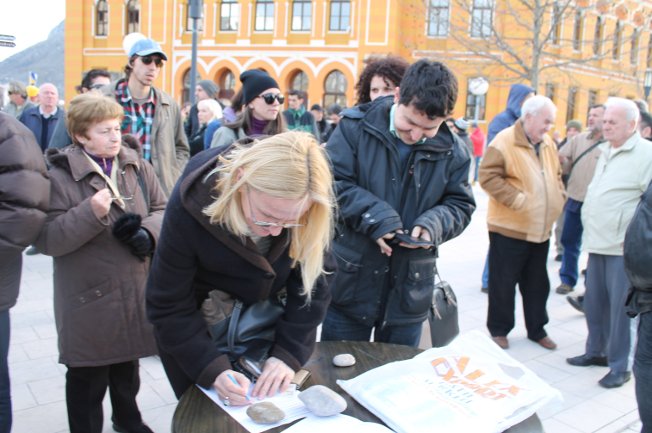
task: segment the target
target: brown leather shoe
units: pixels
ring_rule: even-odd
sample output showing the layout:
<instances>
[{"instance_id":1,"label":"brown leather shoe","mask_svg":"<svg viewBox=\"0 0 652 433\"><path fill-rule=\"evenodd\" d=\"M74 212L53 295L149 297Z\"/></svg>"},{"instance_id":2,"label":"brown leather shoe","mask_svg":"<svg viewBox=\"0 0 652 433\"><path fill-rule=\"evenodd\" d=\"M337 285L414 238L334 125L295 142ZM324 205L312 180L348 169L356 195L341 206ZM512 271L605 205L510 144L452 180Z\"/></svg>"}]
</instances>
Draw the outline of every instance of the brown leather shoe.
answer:
<instances>
[{"instance_id":1,"label":"brown leather shoe","mask_svg":"<svg viewBox=\"0 0 652 433\"><path fill-rule=\"evenodd\" d=\"M508 340L506 336L492 336L492 340L501 348L503 349L507 349L509 348L509 344Z\"/></svg>"},{"instance_id":2,"label":"brown leather shoe","mask_svg":"<svg viewBox=\"0 0 652 433\"><path fill-rule=\"evenodd\" d=\"M539 345L549 350L554 350L557 348L557 344L547 336L537 341Z\"/></svg>"}]
</instances>

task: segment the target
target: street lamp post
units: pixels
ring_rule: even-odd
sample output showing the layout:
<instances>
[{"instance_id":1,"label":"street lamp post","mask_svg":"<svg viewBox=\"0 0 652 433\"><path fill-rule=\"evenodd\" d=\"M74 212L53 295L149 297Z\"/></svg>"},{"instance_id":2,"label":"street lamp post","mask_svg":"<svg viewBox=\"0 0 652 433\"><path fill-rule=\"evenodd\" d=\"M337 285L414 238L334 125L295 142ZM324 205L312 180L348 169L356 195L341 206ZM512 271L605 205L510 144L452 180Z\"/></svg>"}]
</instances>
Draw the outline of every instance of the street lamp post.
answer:
<instances>
[{"instance_id":1,"label":"street lamp post","mask_svg":"<svg viewBox=\"0 0 652 433\"><path fill-rule=\"evenodd\" d=\"M475 101L474 121L476 124L479 119L480 107L480 98L487 93L489 85L488 81L482 77L476 77L469 81L468 91L475 96Z\"/></svg>"},{"instance_id":2,"label":"street lamp post","mask_svg":"<svg viewBox=\"0 0 652 433\"><path fill-rule=\"evenodd\" d=\"M195 102L195 93L197 70L197 42L198 34L197 30L198 24L198 20L202 18L202 0L190 0L189 15L192 20L192 43L190 88L190 102L193 106Z\"/></svg>"},{"instance_id":3,"label":"street lamp post","mask_svg":"<svg viewBox=\"0 0 652 433\"><path fill-rule=\"evenodd\" d=\"M648 68L645 73L644 80L644 90L645 100L647 101L651 90L652 88L652 69Z\"/></svg>"}]
</instances>

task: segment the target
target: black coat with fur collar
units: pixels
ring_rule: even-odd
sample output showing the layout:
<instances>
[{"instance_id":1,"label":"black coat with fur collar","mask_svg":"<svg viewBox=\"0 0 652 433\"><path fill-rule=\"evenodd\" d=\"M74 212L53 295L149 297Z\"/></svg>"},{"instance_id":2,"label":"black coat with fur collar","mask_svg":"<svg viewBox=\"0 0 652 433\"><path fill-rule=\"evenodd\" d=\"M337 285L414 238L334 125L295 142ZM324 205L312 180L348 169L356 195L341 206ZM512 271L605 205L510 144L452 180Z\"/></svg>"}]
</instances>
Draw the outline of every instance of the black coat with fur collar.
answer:
<instances>
[{"instance_id":1,"label":"black coat with fur collar","mask_svg":"<svg viewBox=\"0 0 652 433\"><path fill-rule=\"evenodd\" d=\"M289 234L286 229L274 239L267 256L263 256L248 237L246 243L219 226L211 224L202 210L214 200L216 175L206 177L216 164L217 157L224 148L211 148L192 158L172 193L167 207L160 239L147 287L147 313L155 328L155 332L168 377L178 397L194 382L208 389L221 372L232 368L227 356L221 354L213 344L200 310L202 303L213 288L224 291L248 304L268 297L285 287L287 291L287 306L276 328L276 340L270 355L282 360L295 371L310 358L316 339L316 328L322 322L330 299L329 278L321 277L313 289L311 303L305 306L305 298L301 293L303 288L300 269L292 267L292 260L289 256ZM334 261L328 255L325 265L327 271L334 271Z\"/></svg>"}]
</instances>

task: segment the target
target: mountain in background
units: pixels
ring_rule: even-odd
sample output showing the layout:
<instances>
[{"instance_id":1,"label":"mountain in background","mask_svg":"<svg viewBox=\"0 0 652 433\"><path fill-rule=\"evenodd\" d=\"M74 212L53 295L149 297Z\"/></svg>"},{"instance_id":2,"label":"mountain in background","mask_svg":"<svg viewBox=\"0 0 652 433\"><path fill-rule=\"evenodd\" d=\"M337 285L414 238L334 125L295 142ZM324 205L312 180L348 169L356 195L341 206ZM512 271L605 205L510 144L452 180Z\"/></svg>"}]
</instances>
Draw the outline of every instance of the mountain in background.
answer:
<instances>
[{"instance_id":1,"label":"mountain in background","mask_svg":"<svg viewBox=\"0 0 652 433\"><path fill-rule=\"evenodd\" d=\"M27 85L30 70L36 72L38 76L37 86L48 81L58 87L60 100L64 98L64 20L49 33L47 39L23 50L0 62L0 83L6 83L10 81L19 81Z\"/></svg>"}]
</instances>

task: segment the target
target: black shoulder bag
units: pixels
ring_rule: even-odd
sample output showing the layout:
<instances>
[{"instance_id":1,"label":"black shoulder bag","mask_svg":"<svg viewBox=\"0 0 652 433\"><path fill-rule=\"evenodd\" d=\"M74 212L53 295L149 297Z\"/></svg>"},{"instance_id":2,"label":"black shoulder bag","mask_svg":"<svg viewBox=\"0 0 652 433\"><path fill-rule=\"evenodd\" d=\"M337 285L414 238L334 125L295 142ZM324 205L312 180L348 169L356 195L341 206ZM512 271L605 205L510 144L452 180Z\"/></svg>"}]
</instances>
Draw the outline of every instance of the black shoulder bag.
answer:
<instances>
[{"instance_id":1,"label":"black shoulder bag","mask_svg":"<svg viewBox=\"0 0 652 433\"><path fill-rule=\"evenodd\" d=\"M435 287L433 292L431 308L428 313L428 319L430 327L431 340L433 347L443 347L450 343L459 333L458 310L456 297L449 283L441 279L437 271L435 278L440 280L435 282Z\"/></svg>"},{"instance_id":2,"label":"black shoulder bag","mask_svg":"<svg viewBox=\"0 0 652 433\"><path fill-rule=\"evenodd\" d=\"M248 305L224 292L217 290L212 290L202 305L202 312L212 339L218 350L229 357L234 369L246 375L251 379L255 379L259 373L255 367L261 368L275 340L275 333L276 323L283 313L285 301L283 294Z\"/></svg>"}]
</instances>

